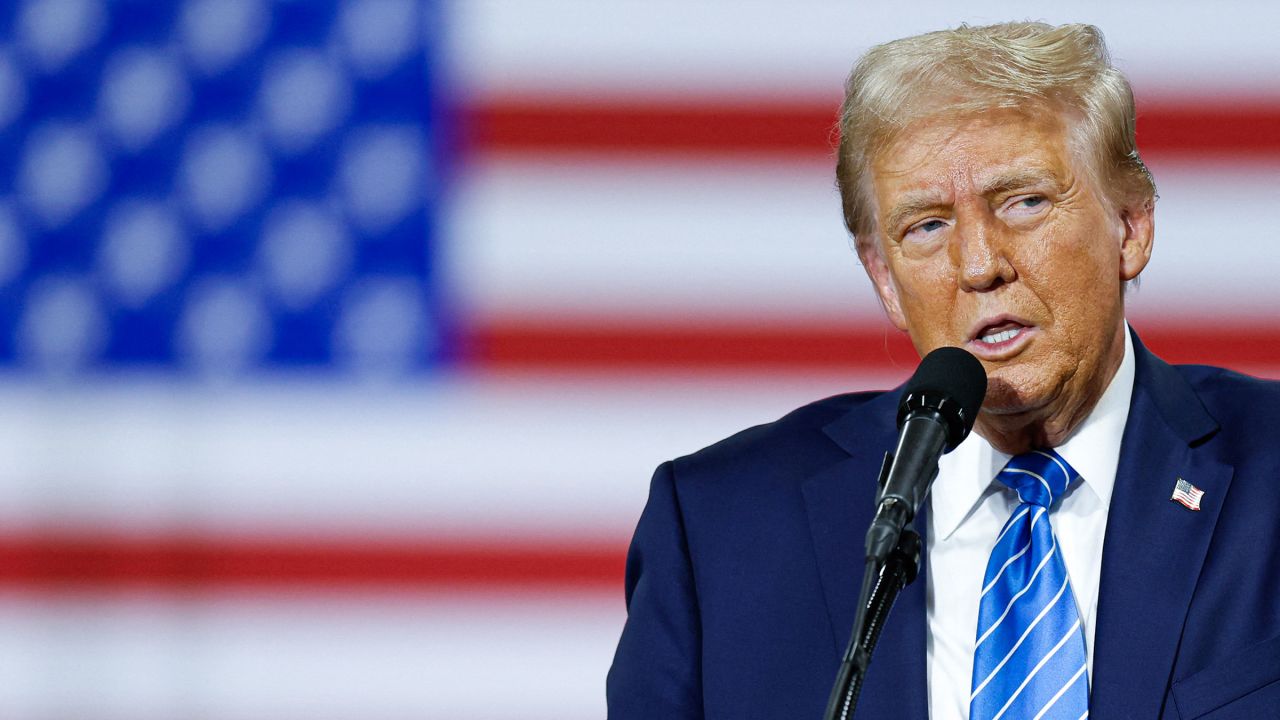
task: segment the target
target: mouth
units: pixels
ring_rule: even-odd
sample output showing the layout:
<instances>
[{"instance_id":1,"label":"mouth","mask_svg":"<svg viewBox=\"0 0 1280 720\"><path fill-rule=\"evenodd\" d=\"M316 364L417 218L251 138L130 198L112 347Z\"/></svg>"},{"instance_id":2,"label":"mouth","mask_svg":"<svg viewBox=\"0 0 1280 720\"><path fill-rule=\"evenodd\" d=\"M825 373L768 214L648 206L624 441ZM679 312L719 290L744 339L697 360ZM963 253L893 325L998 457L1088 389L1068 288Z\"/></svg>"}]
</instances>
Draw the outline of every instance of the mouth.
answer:
<instances>
[{"instance_id":1,"label":"mouth","mask_svg":"<svg viewBox=\"0 0 1280 720\"><path fill-rule=\"evenodd\" d=\"M1036 328L1023 320L1006 315L982 320L972 334L967 346L978 358L986 360L997 360L1006 359L1018 353L1031 339L1035 332Z\"/></svg>"}]
</instances>

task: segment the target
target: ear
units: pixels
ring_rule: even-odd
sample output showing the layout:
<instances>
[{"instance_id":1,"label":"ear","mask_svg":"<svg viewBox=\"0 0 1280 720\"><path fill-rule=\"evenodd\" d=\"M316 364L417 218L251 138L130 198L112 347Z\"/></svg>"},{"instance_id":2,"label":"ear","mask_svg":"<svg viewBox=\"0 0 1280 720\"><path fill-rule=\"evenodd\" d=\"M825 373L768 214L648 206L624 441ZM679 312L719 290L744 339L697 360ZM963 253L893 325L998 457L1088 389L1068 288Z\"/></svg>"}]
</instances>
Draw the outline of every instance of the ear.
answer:
<instances>
[{"instance_id":1,"label":"ear","mask_svg":"<svg viewBox=\"0 0 1280 720\"><path fill-rule=\"evenodd\" d=\"M888 318L899 330L907 331L907 324L900 304L897 289L877 237L870 238L856 238L856 245L859 257L875 289Z\"/></svg>"},{"instance_id":2,"label":"ear","mask_svg":"<svg viewBox=\"0 0 1280 720\"><path fill-rule=\"evenodd\" d=\"M1154 239L1154 198L1149 198L1132 203L1121 210L1121 220L1123 224L1123 238L1120 250L1120 269L1121 281L1128 281L1137 277L1147 265L1151 257Z\"/></svg>"}]
</instances>

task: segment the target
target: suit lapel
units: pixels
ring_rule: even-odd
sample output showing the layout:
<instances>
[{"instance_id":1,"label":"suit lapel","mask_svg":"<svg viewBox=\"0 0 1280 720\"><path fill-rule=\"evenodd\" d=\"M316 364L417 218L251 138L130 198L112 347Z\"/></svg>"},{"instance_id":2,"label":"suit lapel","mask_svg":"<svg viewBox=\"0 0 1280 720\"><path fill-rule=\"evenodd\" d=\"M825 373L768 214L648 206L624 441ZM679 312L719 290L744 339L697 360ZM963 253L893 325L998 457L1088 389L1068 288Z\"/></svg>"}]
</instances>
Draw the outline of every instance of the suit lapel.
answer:
<instances>
[{"instance_id":1,"label":"suit lapel","mask_svg":"<svg viewBox=\"0 0 1280 720\"><path fill-rule=\"evenodd\" d=\"M826 433L851 456L809 477L803 488L809 523L832 631L833 671L849 640L855 613L863 565L864 536L875 510L876 480L884 453L892 449L896 440L896 415L898 392L888 392L827 426ZM865 680L857 718L927 718L925 585L923 564L920 577L902 592L887 621ZM927 527L922 514L915 522L917 528Z\"/></svg>"},{"instance_id":2,"label":"suit lapel","mask_svg":"<svg viewBox=\"0 0 1280 720\"><path fill-rule=\"evenodd\" d=\"M1232 468L1192 445L1217 431L1217 423L1209 416L1186 381L1175 370L1146 351L1134 337L1136 368L1134 395L1123 440L1117 476L1109 511L1101 570L1090 712L1099 717L1159 717L1162 710L1190 600L1232 476ZM1192 511L1169 499L1176 483L1181 477L1204 491L1200 512Z\"/></svg>"}]
</instances>

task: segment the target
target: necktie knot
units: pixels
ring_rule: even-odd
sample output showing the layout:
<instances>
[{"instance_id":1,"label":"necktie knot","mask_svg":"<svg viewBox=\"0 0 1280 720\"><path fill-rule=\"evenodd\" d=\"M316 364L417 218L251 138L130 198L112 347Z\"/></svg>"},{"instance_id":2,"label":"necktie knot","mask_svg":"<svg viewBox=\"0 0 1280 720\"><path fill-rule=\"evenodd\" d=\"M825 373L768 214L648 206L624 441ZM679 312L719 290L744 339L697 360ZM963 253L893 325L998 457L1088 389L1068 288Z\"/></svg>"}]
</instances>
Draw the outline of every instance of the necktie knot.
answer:
<instances>
[{"instance_id":1,"label":"necktie knot","mask_svg":"<svg viewBox=\"0 0 1280 720\"><path fill-rule=\"evenodd\" d=\"M1060 497L1079 475L1057 452L1051 449L1029 451L1011 458L997 477L1004 484L1017 492L1022 502L1047 508L1051 506L1056 498Z\"/></svg>"}]
</instances>

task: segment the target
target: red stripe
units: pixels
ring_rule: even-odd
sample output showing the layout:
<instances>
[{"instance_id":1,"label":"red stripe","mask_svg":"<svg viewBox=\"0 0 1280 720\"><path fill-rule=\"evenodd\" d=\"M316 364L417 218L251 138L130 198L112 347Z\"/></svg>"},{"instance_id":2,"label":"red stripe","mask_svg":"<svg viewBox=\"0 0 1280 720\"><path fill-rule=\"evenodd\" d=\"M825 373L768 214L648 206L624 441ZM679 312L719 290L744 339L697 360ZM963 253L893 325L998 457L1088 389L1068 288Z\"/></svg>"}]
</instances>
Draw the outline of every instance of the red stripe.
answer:
<instances>
[{"instance_id":1,"label":"red stripe","mask_svg":"<svg viewBox=\"0 0 1280 720\"><path fill-rule=\"evenodd\" d=\"M0 537L0 587L35 589L236 589L304 589L318 586L348 588L475 589L622 589L625 544L618 541L491 543L444 542L418 545L390 545L184 537L136 538L50 533Z\"/></svg>"},{"instance_id":2,"label":"red stripe","mask_svg":"<svg viewBox=\"0 0 1280 720\"><path fill-rule=\"evenodd\" d=\"M1139 105L1137 137L1140 150L1151 155L1239 155L1280 154L1280 102L1209 100L1202 104L1159 102L1143 103Z\"/></svg>"},{"instance_id":3,"label":"red stripe","mask_svg":"<svg viewBox=\"0 0 1280 720\"><path fill-rule=\"evenodd\" d=\"M794 154L829 152L837 105L832 103L780 105L738 103L696 104L691 103L599 102L501 100L470 108L466 115L467 140L474 149L487 152L567 151L647 154L655 152L735 154L744 152Z\"/></svg>"},{"instance_id":4,"label":"red stripe","mask_svg":"<svg viewBox=\"0 0 1280 720\"><path fill-rule=\"evenodd\" d=\"M467 364L492 369L610 370L757 369L829 370L906 372L919 360L905 335L884 325L791 325L736 328L717 326L670 327L658 325L608 323L581 325L516 320L487 324L475 329L462 343ZM1260 324L1236 327L1213 326L1139 325L1139 332L1149 348L1170 362L1214 364L1253 373L1274 374L1280 369L1280 324Z\"/></svg>"},{"instance_id":5,"label":"red stripe","mask_svg":"<svg viewBox=\"0 0 1280 720\"><path fill-rule=\"evenodd\" d=\"M712 326L672 327L615 323L596 325L578 325L512 321L481 326L462 341L467 365L494 368L609 368L623 370L706 368L880 369L893 366L913 367L918 358L904 334L890 328L843 326L729 328Z\"/></svg>"},{"instance_id":6,"label":"red stripe","mask_svg":"<svg viewBox=\"0 0 1280 720\"><path fill-rule=\"evenodd\" d=\"M464 141L473 151L484 153L525 153L576 152L645 155L655 154L736 154L831 155L839 99L771 103L736 101L561 99L495 98L462 110ZM1200 101L1141 101L1138 122L1139 147L1150 157L1280 154L1280 101L1208 99Z\"/></svg>"}]
</instances>

